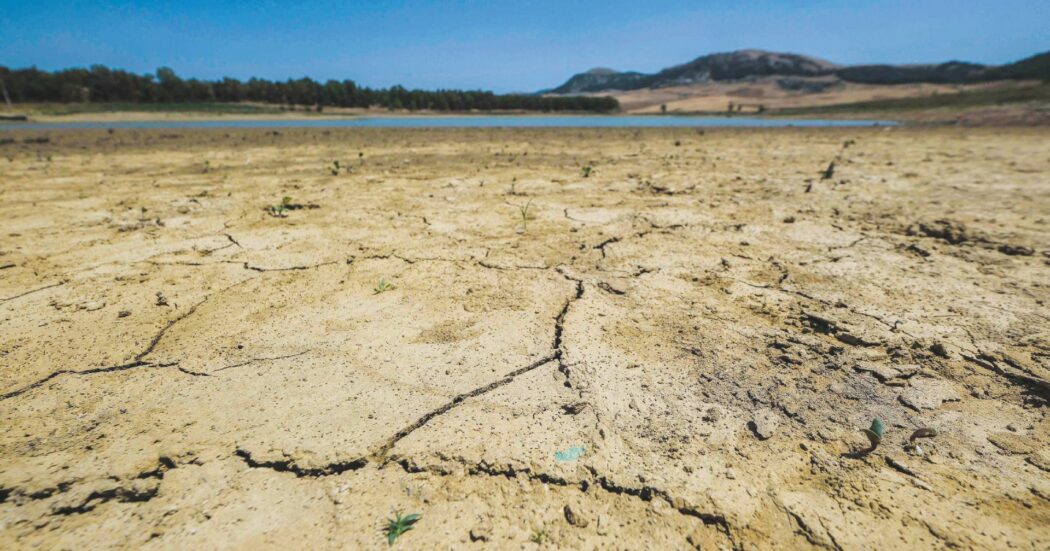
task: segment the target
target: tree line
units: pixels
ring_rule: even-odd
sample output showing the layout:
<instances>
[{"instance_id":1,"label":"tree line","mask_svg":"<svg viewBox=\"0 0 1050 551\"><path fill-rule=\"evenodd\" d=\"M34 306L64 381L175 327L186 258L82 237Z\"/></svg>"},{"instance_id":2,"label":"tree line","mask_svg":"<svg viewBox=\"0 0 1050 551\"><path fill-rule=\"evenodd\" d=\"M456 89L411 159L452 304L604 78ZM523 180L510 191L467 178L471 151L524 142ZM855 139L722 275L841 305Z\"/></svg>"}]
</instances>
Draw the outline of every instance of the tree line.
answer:
<instances>
[{"instance_id":1,"label":"tree line","mask_svg":"<svg viewBox=\"0 0 1050 551\"><path fill-rule=\"evenodd\" d=\"M395 86L388 88L372 88L361 86L350 80L329 80L323 83L307 78L274 81L252 78L245 82L229 77L214 81L180 78L171 68L162 67L154 74L138 74L94 64L89 68L74 68L51 72L35 68L15 69L0 66L0 80L12 102L82 102L171 103L254 102L311 108L319 111L328 106L443 111L500 110L613 112L620 106L613 97L553 97L523 94L496 94L490 91L450 90L424 91Z\"/></svg>"}]
</instances>

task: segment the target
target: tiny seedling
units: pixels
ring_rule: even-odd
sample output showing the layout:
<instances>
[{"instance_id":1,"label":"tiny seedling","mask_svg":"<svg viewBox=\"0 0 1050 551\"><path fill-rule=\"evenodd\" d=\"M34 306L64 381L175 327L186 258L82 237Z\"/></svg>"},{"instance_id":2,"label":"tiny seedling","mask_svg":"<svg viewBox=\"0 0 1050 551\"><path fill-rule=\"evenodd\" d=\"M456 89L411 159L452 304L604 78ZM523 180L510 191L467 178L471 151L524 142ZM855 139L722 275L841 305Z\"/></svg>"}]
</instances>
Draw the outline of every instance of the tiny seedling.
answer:
<instances>
[{"instance_id":1,"label":"tiny seedling","mask_svg":"<svg viewBox=\"0 0 1050 551\"><path fill-rule=\"evenodd\" d=\"M204 160L203 165L203 173L208 173L210 170L210 161L208 160Z\"/></svg>"},{"instance_id":2,"label":"tiny seedling","mask_svg":"<svg viewBox=\"0 0 1050 551\"><path fill-rule=\"evenodd\" d=\"M535 529L532 533L529 538L531 542L541 545L544 543L547 538L547 534L545 530L539 529Z\"/></svg>"},{"instance_id":3,"label":"tiny seedling","mask_svg":"<svg viewBox=\"0 0 1050 551\"><path fill-rule=\"evenodd\" d=\"M281 204L275 205L268 206L268 211L271 216L281 218L286 217L292 203L292 199L287 196L282 198Z\"/></svg>"},{"instance_id":4,"label":"tiny seedling","mask_svg":"<svg viewBox=\"0 0 1050 551\"><path fill-rule=\"evenodd\" d=\"M532 200L531 199L524 205L519 205L518 208L521 218L522 226L521 233L527 233L527 222L531 205Z\"/></svg>"},{"instance_id":5,"label":"tiny seedling","mask_svg":"<svg viewBox=\"0 0 1050 551\"><path fill-rule=\"evenodd\" d=\"M394 289L394 285L389 282L384 278L380 277L374 289L375 294L379 294Z\"/></svg>"},{"instance_id":6,"label":"tiny seedling","mask_svg":"<svg viewBox=\"0 0 1050 551\"><path fill-rule=\"evenodd\" d=\"M593 168L589 165L581 167L581 173L582 177L587 178L592 174Z\"/></svg>"},{"instance_id":7,"label":"tiny seedling","mask_svg":"<svg viewBox=\"0 0 1050 551\"><path fill-rule=\"evenodd\" d=\"M334 160L330 169L333 176L338 176L340 169L340 164L338 160Z\"/></svg>"},{"instance_id":8,"label":"tiny seedling","mask_svg":"<svg viewBox=\"0 0 1050 551\"><path fill-rule=\"evenodd\" d=\"M399 536L412 529L414 524L421 518L421 514L415 513L403 516L400 511L395 511L395 518L387 520L384 530L387 537L388 545L392 546Z\"/></svg>"}]
</instances>

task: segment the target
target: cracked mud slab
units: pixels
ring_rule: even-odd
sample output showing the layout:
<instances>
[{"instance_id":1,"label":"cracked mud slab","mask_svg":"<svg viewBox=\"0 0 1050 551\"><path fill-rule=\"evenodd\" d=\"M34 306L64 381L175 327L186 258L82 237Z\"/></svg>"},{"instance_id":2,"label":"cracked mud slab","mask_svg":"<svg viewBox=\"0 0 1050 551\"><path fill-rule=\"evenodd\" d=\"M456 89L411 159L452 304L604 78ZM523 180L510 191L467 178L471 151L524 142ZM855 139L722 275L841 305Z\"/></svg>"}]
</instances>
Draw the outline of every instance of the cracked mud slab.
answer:
<instances>
[{"instance_id":1,"label":"cracked mud slab","mask_svg":"<svg viewBox=\"0 0 1050 551\"><path fill-rule=\"evenodd\" d=\"M924 548L1047 548L1050 544L1049 420L1050 380L1050 140L1042 129L893 129L735 130L316 130L51 132L49 144L13 144L0 151L3 218L0 231L0 548L386 548L380 525L396 509L423 517L396 545L412 548ZM887 429L872 452L863 432L878 417ZM284 198L309 208L270 213Z\"/></svg>"}]
</instances>

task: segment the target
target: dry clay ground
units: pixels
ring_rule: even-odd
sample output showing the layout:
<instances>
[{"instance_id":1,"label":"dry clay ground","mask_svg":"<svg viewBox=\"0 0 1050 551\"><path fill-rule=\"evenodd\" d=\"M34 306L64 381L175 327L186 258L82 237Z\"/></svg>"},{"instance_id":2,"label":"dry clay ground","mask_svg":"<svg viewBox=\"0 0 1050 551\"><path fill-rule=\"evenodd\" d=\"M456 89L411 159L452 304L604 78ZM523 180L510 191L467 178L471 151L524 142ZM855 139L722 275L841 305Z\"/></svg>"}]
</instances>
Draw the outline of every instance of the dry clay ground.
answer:
<instances>
[{"instance_id":1,"label":"dry clay ground","mask_svg":"<svg viewBox=\"0 0 1050 551\"><path fill-rule=\"evenodd\" d=\"M1050 288L1050 141L1045 129L895 129L667 130L425 130L81 131L5 134L17 141L0 148L0 236L0 548L385 548L380 524L394 509L423 516L395 545L402 548L805 548L856 549L927 548L1046 549L1050 544ZM865 429L878 417L886 427L881 445L865 455ZM264 209L286 197L301 208L273 217ZM530 204L526 230L516 205ZM917 428L937 435L908 441ZM381 277L393 288L375 292Z\"/></svg>"}]
</instances>

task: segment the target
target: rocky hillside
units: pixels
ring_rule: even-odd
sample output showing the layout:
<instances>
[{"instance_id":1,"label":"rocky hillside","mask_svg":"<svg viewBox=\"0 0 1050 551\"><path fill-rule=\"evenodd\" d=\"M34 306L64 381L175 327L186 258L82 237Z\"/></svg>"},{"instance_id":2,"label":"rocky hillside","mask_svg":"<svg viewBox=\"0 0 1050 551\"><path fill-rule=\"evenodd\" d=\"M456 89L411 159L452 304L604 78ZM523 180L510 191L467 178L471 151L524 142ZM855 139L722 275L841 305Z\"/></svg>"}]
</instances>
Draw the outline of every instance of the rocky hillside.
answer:
<instances>
[{"instance_id":1,"label":"rocky hillside","mask_svg":"<svg viewBox=\"0 0 1050 551\"><path fill-rule=\"evenodd\" d=\"M702 56L687 63L667 68L653 74L634 72L618 72L611 69L596 69L575 75L561 85L540 93L569 94L611 91L618 90L623 91L741 80L772 76L807 77L832 77L840 81L873 84L937 83L942 84L960 84L1002 79L1050 79L1050 52L1037 55L1015 63L1001 66L991 66L955 61L938 64L841 66L821 59L807 56L750 49Z\"/></svg>"},{"instance_id":2,"label":"rocky hillside","mask_svg":"<svg viewBox=\"0 0 1050 551\"><path fill-rule=\"evenodd\" d=\"M650 86L652 82L652 76L636 72L619 72L611 69L601 68L596 68L573 76L567 82L555 89L549 91L550 93L563 94L570 94L606 90L628 90L644 88Z\"/></svg>"},{"instance_id":3,"label":"rocky hillside","mask_svg":"<svg viewBox=\"0 0 1050 551\"><path fill-rule=\"evenodd\" d=\"M769 52L758 50L742 50L734 52L713 54L700 57L690 62L662 70L655 75L654 86L661 87L684 85L714 81L737 80L752 77L776 75L793 76L820 76L833 73L838 67L830 62L816 58L799 55Z\"/></svg>"},{"instance_id":4,"label":"rocky hillside","mask_svg":"<svg viewBox=\"0 0 1050 551\"><path fill-rule=\"evenodd\" d=\"M990 70L988 76L994 79L1037 79L1050 82L1050 51L1039 54L1037 54L1014 63L994 68Z\"/></svg>"},{"instance_id":5,"label":"rocky hillside","mask_svg":"<svg viewBox=\"0 0 1050 551\"><path fill-rule=\"evenodd\" d=\"M870 84L894 84L917 83L958 84L977 82L982 80L989 67L977 64L954 61L935 65L863 65L840 68L835 74L844 81Z\"/></svg>"}]
</instances>

